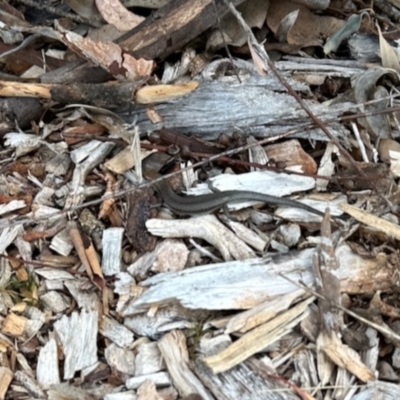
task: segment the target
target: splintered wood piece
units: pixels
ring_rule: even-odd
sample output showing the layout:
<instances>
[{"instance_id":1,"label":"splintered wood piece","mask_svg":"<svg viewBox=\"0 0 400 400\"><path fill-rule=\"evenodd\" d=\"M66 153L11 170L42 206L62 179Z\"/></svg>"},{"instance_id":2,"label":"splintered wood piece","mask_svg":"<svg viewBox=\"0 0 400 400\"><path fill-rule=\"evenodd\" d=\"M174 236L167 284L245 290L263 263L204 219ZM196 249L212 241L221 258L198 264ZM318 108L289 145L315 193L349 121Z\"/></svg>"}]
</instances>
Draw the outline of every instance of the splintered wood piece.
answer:
<instances>
[{"instance_id":1,"label":"splintered wood piece","mask_svg":"<svg viewBox=\"0 0 400 400\"><path fill-rule=\"evenodd\" d=\"M24 333L26 325L28 321L28 319L22 316L20 316L11 312L6 316L6 317L3 322L1 332L4 334L12 336L17 337L21 336Z\"/></svg>"},{"instance_id":2,"label":"splintered wood piece","mask_svg":"<svg viewBox=\"0 0 400 400\"><path fill-rule=\"evenodd\" d=\"M50 290L40 296L41 301L44 305L45 307L49 309L53 312L57 314L62 312L69 308L71 304L71 300L67 297L54 290Z\"/></svg>"},{"instance_id":3,"label":"splintered wood piece","mask_svg":"<svg viewBox=\"0 0 400 400\"><path fill-rule=\"evenodd\" d=\"M50 247L52 250L60 255L64 256L68 256L73 248L73 244L70 237L67 229L63 229L55 235L52 239L51 242ZM66 221L63 219L61 222L65 225L66 225Z\"/></svg>"},{"instance_id":4,"label":"splintered wood piece","mask_svg":"<svg viewBox=\"0 0 400 400\"><path fill-rule=\"evenodd\" d=\"M16 96L21 97L32 97L45 98L49 99L51 97L50 92L51 85L47 84L24 83L22 82L0 81L0 96L5 97L12 97Z\"/></svg>"},{"instance_id":5,"label":"splintered wood piece","mask_svg":"<svg viewBox=\"0 0 400 400\"><path fill-rule=\"evenodd\" d=\"M337 336L330 334L326 332L322 332L319 336L317 342L318 347L333 363L354 375L363 382L371 381L376 379L373 371L368 368L362 361L359 354L354 350L341 342Z\"/></svg>"},{"instance_id":6,"label":"splintered wood piece","mask_svg":"<svg viewBox=\"0 0 400 400\"><path fill-rule=\"evenodd\" d=\"M126 327L115 320L104 315L101 319L99 326L99 330L102 335L106 337L112 341L117 345L122 348L128 347L133 343L134 337L133 333Z\"/></svg>"},{"instance_id":7,"label":"splintered wood piece","mask_svg":"<svg viewBox=\"0 0 400 400\"><path fill-rule=\"evenodd\" d=\"M45 314L36 307L32 306L28 306L25 311L25 315L29 318L27 321L24 332L25 336L29 338L36 336L36 335L39 331L45 322L46 318Z\"/></svg>"},{"instance_id":8,"label":"splintered wood piece","mask_svg":"<svg viewBox=\"0 0 400 400\"><path fill-rule=\"evenodd\" d=\"M21 371L16 371L14 377L16 382L17 382L34 398L46 398L46 396L43 390L32 376L31 374Z\"/></svg>"},{"instance_id":9,"label":"splintered wood piece","mask_svg":"<svg viewBox=\"0 0 400 400\"><path fill-rule=\"evenodd\" d=\"M236 235L236 236L242 240L247 244L258 251L262 252L265 248L267 241L265 240L252 230L240 223L236 222L232 220L228 220L226 223L232 230Z\"/></svg>"},{"instance_id":10,"label":"splintered wood piece","mask_svg":"<svg viewBox=\"0 0 400 400\"><path fill-rule=\"evenodd\" d=\"M340 280L337 273L339 268L332 240L329 218L329 212L327 212L323 220L321 230L322 239L317 252L314 254L313 263L314 273L316 277L315 281L316 291L323 297L318 299L319 319L319 326L321 327L317 341L317 355L319 376L322 382L328 382L332 374L335 362L324 349L327 344L336 349L344 347L339 338L340 332L340 327L344 324L342 312L332 305L335 304L340 304ZM344 352L344 357L340 358L347 358L351 352ZM341 365L346 364L343 361Z\"/></svg>"},{"instance_id":11,"label":"splintered wood piece","mask_svg":"<svg viewBox=\"0 0 400 400\"><path fill-rule=\"evenodd\" d=\"M96 294L85 289L83 284L90 282L87 280L82 281L74 280L70 279L65 281L64 284L67 288L76 302L77 302L79 308L86 309L95 309L100 310L100 303Z\"/></svg>"},{"instance_id":12,"label":"splintered wood piece","mask_svg":"<svg viewBox=\"0 0 400 400\"><path fill-rule=\"evenodd\" d=\"M26 205L26 204L25 200L13 200L9 199L9 202L0 205L0 215L2 215L10 213L16 210L20 210L24 208ZM4 197L2 200L4 201Z\"/></svg>"},{"instance_id":13,"label":"splintered wood piece","mask_svg":"<svg viewBox=\"0 0 400 400\"><path fill-rule=\"evenodd\" d=\"M58 363L58 357L56 340L52 337L41 349L39 353L38 362L36 372L38 382L43 388L48 389L51 385L60 383L60 375Z\"/></svg>"},{"instance_id":14,"label":"splintered wood piece","mask_svg":"<svg viewBox=\"0 0 400 400\"><path fill-rule=\"evenodd\" d=\"M213 398L193 372L189 369L189 356L186 344L186 339L183 333L175 330L170 332L158 341L158 345L163 356L169 373L170 373L174 385L182 397L195 393L199 394L204 400L212 400Z\"/></svg>"},{"instance_id":15,"label":"splintered wood piece","mask_svg":"<svg viewBox=\"0 0 400 400\"><path fill-rule=\"evenodd\" d=\"M118 274L120 271L121 265L122 239L123 241L124 229L122 228L109 228L103 231L103 236L102 240L103 248L103 255L101 267L102 271L105 276L112 276Z\"/></svg>"},{"instance_id":16,"label":"splintered wood piece","mask_svg":"<svg viewBox=\"0 0 400 400\"><path fill-rule=\"evenodd\" d=\"M266 323L245 334L231 345L218 354L208 357L203 360L208 367L216 374L227 370L235 366L269 345L275 342L288 333L303 319L308 315L308 307L316 298L311 297L300 303Z\"/></svg>"},{"instance_id":17,"label":"splintered wood piece","mask_svg":"<svg viewBox=\"0 0 400 400\"><path fill-rule=\"evenodd\" d=\"M321 242L317 252L313 258L314 273L316 277L315 284L317 292L324 297L318 300L318 304L320 312L320 320L322 323L322 328L331 335L338 335L340 327L344 325L343 317L343 313L333 306L333 304L340 304L340 278L338 275L339 266L332 239L330 222L329 219L330 215L328 211L323 220L321 230Z\"/></svg>"},{"instance_id":18,"label":"splintered wood piece","mask_svg":"<svg viewBox=\"0 0 400 400\"><path fill-rule=\"evenodd\" d=\"M136 372L136 376L142 376L156 373L166 368L165 367L159 348L155 342L149 343L144 343L138 346L138 352L135 360Z\"/></svg>"},{"instance_id":19,"label":"splintered wood piece","mask_svg":"<svg viewBox=\"0 0 400 400\"><path fill-rule=\"evenodd\" d=\"M256 76L252 73L249 78L241 78L241 83L237 82L235 75L230 82L222 79L210 82L202 82L197 89L185 96L171 101L153 105L153 110L161 117L163 126L168 129L178 129L182 134L193 135L206 140L218 138L222 132L232 132L232 127L248 132L249 123L251 123L251 133L255 136L260 137L283 136L282 132L292 132L297 138L312 139L323 141L327 140L326 136L318 129L309 129L309 119L304 115L304 111L294 99L289 94L281 93L281 85L276 78ZM125 114L124 119L129 123L136 121L141 132L152 132L158 129L159 124L155 124L146 117L147 108L139 106L131 116ZM327 116L331 120L339 119L343 112L343 103L328 107L322 106L318 103L313 103L309 105L315 114ZM335 120L327 125L334 135L344 140L348 137L349 133L342 124ZM298 90L305 90L292 81L292 86ZM251 99L257 99L256 103Z\"/></svg>"},{"instance_id":20,"label":"splintered wood piece","mask_svg":"<svg viewBox=\"0 0 400 400\"><path fill-rule=\"evenodd\" d=\"M131 376L135 374L135 355L133 351L122 348L118 346L114 343L112 343L105 349L104 354L107 362L110 367L124 374Z\"/></svg>"},{"instance_id":21,"label":"splintered wood piece","mask_svg":"<svg viewBox=\"0 0 400 400\"><path fill-rule=\"evenodd\" d=\"M150 380L147 380L143 382L143 384L138 388L137 393L137 400L163 400L163 396L162 398L157 392L155 384Z\"/></svg>"},{"instance_id":22,"label":"splintered wood piece","mask_svg":"<svg viewBox=\"0 0 400 400\"><path fill-rule=\"evenodd\" d=\"M0 399L3 400L4 398L11 381L12 381L13 377L13 372L8 368L1 366L0 367Z\"/></svg>"},{"instance_id":23,"label":"splintered wood piece","mask_svg":"<svg viewBox=\"0 0 400 400\"><path fill-rule=\"evenodd\" d=\"M92 172L95 167L102 163L115 146L115 143L105 142L101 142L94 140L87 144L79 147L79 149L71 153L71 158L75 164L75 168L72 177L70 186L65 189L69 192L65 202L65 208L72 207L82 203L86 196L91 196L94 194L89 190L85 181L89 173Z\"/></svg>"},{"instance_id":24,"label":"splintered wood piece","mask_svg":"<svg viewBox=\"0 0 400 400\"><path fill-rule=\"evenodd\" d=\"M15 227L7 228L2 230L0 236L0 254L5 254L6 248L12 243L13 243L17 236L23 234L23 228L20 226L13 226Z\"/></svg>"},{"instance_id":25,"label":"splintered wood piece","mask_svg":"<svg viewBox=\"0 0 400 400\"><path fill-rule=\"evenodd\" d=\"M291 282L301 282L308 286L313 286L314 276L312 269L312 259L315 249L306 249L295 254L295 257L273 257L269 259L253 259L193 267L185 271L159 274L142 282L141 286L150 287L137 299L130 301L121 313L126 316L145 311L154 306L161 305L166 306L174 302L178 302L190 309L227 310L249 309L265 301L270 301L297 291L300 287ZM365 258L358 255L347 245L342 245L336 248L336 256L338 256L341 291L349 293L370 293L380 290L384 291L392 287L392 273L391 268L387 263L387 257L382 253L379 257ZM352 265L351 270L346 266Z\"/></svg>"},{"instance_id":26,"label":"splintered wood piece","mask_svg":"<svg viewBox=\"0 0 400 400\"><path fill-rule=\"evenodd\" d=\"M244 392L246 400L273 399L281 398L287 400L298 400L300 397L291 390L288 385L284 384L274 376L270 374L261 374L259 370L255 370L253 367L249 368L248 363L243 363L223 373L216 374L204 365L201 360L194 361L194 370L196 374L209 389L219 399L242 399Z\"/></svg>"},{"instance_id":27,"label":"splintered wood piece","mask_svg":"<svg viewBox=\"0 0 400 400\"><path fill-rule=\"evenodd\" d=\"M159 219L151 219L146 222L146 226L151 234L164 237L183 238L200 238L211 244L219 250L225 260L236 259L245 259L255 257L253 250L234 234L213 215L202 215L204 216L194 217L190 219L169 220Z\"/></svg>"},{"instance_id":28,"label":"splintered wood piece","mask_svg":"<svg viewBox=\"0 0 400 400\"><path fill-rule=\"evenodd\" d=\"M13 343L8 337L1 333L0 334L0 351L4 353L6 353L7 349L11 349L15 350L15 347Z\"/></svg>"},{"instance_id":29,"label":"splintered wood piece","mask_svg":"<svg viewBox=\"0 0 400 400\"><path fill-rule=\"evenodd\" d=\"M74 311L69 317L64 316L53 325L58 335L63 346L63 351L65 356L64 371L64 379L70 379L74 377L75 372L94 365L98 360L97 355L98 312L91 310L84 310L79 313Z\"/></svg>"},{"instance_id":30,"label":"splintered wood piece","mask_svg":"<svg viewBox=\"0 0 400 400\"><path fill-rule=\"evenodd\" d=\"M146 380L150 380L157 386L166 386L171 385L171 379L168 373L164 372L159 372L157 373L149 374L147 375L134 377L129 379L125 382L125 386L129 389L136 389Z\"/></svg>"},{"instance_id":31,"label":"splintered wood piece","mask_svg":"<svg viewBox=\"0 0 400 400\"><path fill-rule=\"evenodd\" d=\"M288 309L293 302L299 297L303 295L303 291L299 289L299 291L288 294L278 299L262 303L248 310L238 314L231 318L227 324L225 333L239 332L244 333L268 321L273 318L279 313Z\"/></svg>"}]
</instances>

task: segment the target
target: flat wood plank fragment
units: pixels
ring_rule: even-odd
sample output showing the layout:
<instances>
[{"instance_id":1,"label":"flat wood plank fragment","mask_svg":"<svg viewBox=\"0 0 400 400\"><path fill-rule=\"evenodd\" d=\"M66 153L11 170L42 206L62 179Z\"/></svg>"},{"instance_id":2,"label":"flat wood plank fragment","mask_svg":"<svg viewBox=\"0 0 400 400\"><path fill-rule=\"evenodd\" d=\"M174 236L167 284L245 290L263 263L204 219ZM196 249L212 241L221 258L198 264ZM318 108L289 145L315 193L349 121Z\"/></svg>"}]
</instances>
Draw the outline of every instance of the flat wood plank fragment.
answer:
<instances>
[{"instance_id":1,"label":"flat wood plank fragment","mask_svg":"<svg viewBox=\"0 0 400 400\"><path fill-rule=\"evenodd\" d=\"M10 384L13 378L13 372L8 368L1 366L0 367L0 399L3 400Z\"/></svg>"},{"instance_id":2,"label":"flat wood plank fragment","mask_svg":"<svg viewBox=\"0 0 400 400\"><path fill-rule=\"evenodd\" d=\"M107 394L104 398L104 400L137 400L137 397L135 391L131 390L127 390L129 391L125 391L117 393L111 393Z\"/></svg>"},{"instance_id":3,"label":"flat wood plank fragment","mask_svg":"<svg viewBox=\"0 0 400 400\"><path fill-rule=\"evenodd\" d=\"M312 259L315 249L307 249L290 256L279 255L268 258L261 258L199 266L179 272L161 273L140 283L148 289L136 300L130 301L122 311L122 315L126 316L145 311L154 306L167 305L176 302L189 309L225 310L234 309L249 309L265 301L276 299L299 290L299 286L291 282L302 282L306 285L312 287L314 280L314 275L312 267ZM349 246L343 244L337 248L335 253L338 258L341 290L348 293L365 293L388 290L392 287L391 270L384 252L373 258L366 259L353 252Z\"/></svg>"},{"instance_id":4,"label":"flat wood plank fragment","mask_svg":"<svg viewBox=\"0 0 400 400\"><path fill-rule=\"evenodd\" d=\"M73 280L74 276L70 273L67 271L63 270L59 268L43 267L43 268L35 270L35 273L43 277L47 280Z\"/></svg>"},{"instance_id":5,"label":"flat wood plank fragment","mask_svg":"<svg viewBox=\"0 0 400 400\"><path fill-rule=\"evenodd\" d=\"M10 312L3 321L1 331L4 334L12 336L17 337L21 336L24 333L28 319L22 316L20 316L14 313Z\"/></svg>"},{"instance_id":6,"label":"flat wood plank fragment","mask_svg":"<svg viewBox=\"0 0 400 400\"><path fill-rule=\"evenodd\" d=\"M4 214L7 214L13 211L24 208L26 205L25 201L23 200L13 200L8 203L0 205L0 216Z\"/></svg>"},{"instance_id":7,"label":"flat wood plank fragment","mask_svg":"<svg viewBox=\"0 0 400 400\"><path fill-rule=\"evenodd\" d=\"M295 301L295 299L302 295L304 291L300 290L283 296L278 299L267 301L256 306L249 310L247 310L232 317L227 324L225 332L227 334L234 332L239 332L244 333L268 321L277 315L279 312L287 310L291 304Z\"/></svg>"},{"instance_id":8,"label":"flat wood plank fragment","mask_svg":"<svg viewBox=\"0 0 400 400\"><path fill-rule=\"evenodd\" d=\"M262 302L298 289L282 278L276 277L272 260L251 259L248 260L206 265L189 269L178 273L166 273L155 276L141 283L146 286L150 286L144 294L135 301L131 302L123 312L125 316L146 310L152 306L164 304L168 302L179 301L185 308L200 309L213 309L217 310L232 309L248 309ZM311 284L313 280L311 273L311 257L312 251L308 250L300 253L296 260L296 268L293 259L284 265L279 265L283 274L289 274L297 268L297 273L301 272L302 279L307 284Z\"/></svg>"},{"instance_id":9,"label":"flat wood plank fragment","mask_svg":"<svg viewBox=\"0 0 400 400\"><path fill-rule=\"evenodd\" d=\"M236 76L231 82L216 81L212 82L204 82L194 91L188 95L170 102L155 105L154 110L162 119L162 124L155 124L146 117L146 108L139 106L129 115L125 116L126 121L130 123L137 119L140 131L154 131L162 127L175 130L181 133L191 134L195 133L205 139L216 139L223 132L234 132L240 129L257 137L266 137L297 129L296 137L327 141L326 137L319 129L309 129L309 119L294 98L286 93L279 93L275 92L277 84L276 79L268 78L263 79L253 75L249 77L243 77L242 82L238 85ZM316 103L308 102L313 112L320 116L333 120L343 113L343 104L328 107ZM336 122L329 122L328 126L333 134L345 140L348 136L348 131L340 124ZM271 86L271 79L275 81Z\"/></svg>"},{"instance_id":10,"label":"flat wood plank fragment","mask_svg":"<svg viewBox=\"0 0 400 400\"><path fill-rule=\"evenodd\" d=\"M344 344L334 335L330 335L325 332L318 337L318 345L323 352L338 366L350 372L363 382L371 381L376 379L374 372L369 369L361 360L360 355L352 348Z\"/></svg>"},{"instance_id":11,"label":"flat wood plank fragment","mask_svg":"<svg viewBox=\"0 0 400 400\"><path fill-rule=\"evenodd\" d=\"M86 280L82 281L74 280L68 280L64 283L67 288L75 300L78 304L79 308L86 309L97 309L100 307L100 303L97 297L96 293L87 291L83 289L83 283L87 282Z\"/></svg>"},{"instance_id":12,"label":"flat wood plank fragment","mask_svg":"<svg viewBox=\"0 0 400 400\"><path fill-rule=\"evenodd\" d=\"M138 388L137 393L137 400L163 400L163 397L158 394L155 384L150 380L147 380L143 382L143 384Z\"/></svg>"},{"instance_id":13,"label":"flat wood plank fragment","mask_svg":"<svg viewBox=\"0 0 400 400\"><path fill-rule=\"evenodd\" d=\"M151 219L146 222L146 226L150 233L157 236L176 238L197 238L202 239L213 245L221 253L224 260L253 258L255 255L254 251L241 240L229 229L217 219L215 215L201 215L203 216L193 217L189 219L177 219L173 220L159 219Z\"/></svg>"},{"instance_id":14,"label":"flat wood plank fragment","mask_svg":"<svg viewBox=\"0 0 400 400\"><path fill-rule=\"evenodd\" d=\"M299 400L299 396L292 391L289 387L273 377L266 378L255 373L244 363L241 364L225 372L219 374L215 374L208 368L204 364L201 360L194 361L194 370L196 374L213 394L219 399L228 400L232 399L255 400L265 399L270 400Z\"/></svg>"},{"instance_id":15,"label":"flat wood plank fragment","mask_svg":"<svg viewBox=\"0 0 400 400\"><path fill-rule=\"evenodd\" d=\"M73 244L69 236L67 229L64 229L58 233L53 237L51 241L50 248L58 254L65 256L68 256L73 248Z\"/></svg>"},{"instance_id":16,"label":"flat wood plank fragment","mask_svg":"<svg viewBox=\"0 0 400 400\"><path fill-rule=\"evenodd\" d=\"M117 274L120 272L121 262L122 242L125 229L121 228L110 228L104 230L103 233L102 243L103 245L103 255L101 267L102 271L105 276L112 276Z\"/></svg>"},{"instance_id":17,"label":"flat wood plank fragment","mask_svg":"<svg viewBox=\"0 0 400 400\"><path fill-rule=\"evenodd\" d=\"M151 380L156 386L160 386L160 387L169 385L171 384L171 380L170 375L166 372L159 372L157 373L139 376L134 377L129 379L125 382L125 386L129 389L137 389L143 382L147 380Z\"/></svg>"},{"instance_id":18,"label":"flat wood plank fragment","mask_svg":"<svg viewBox=\"0 0 400 400\"><path fill-rule=\"evenodd\" d=\"M288 333L303 319L308 315L308 306L316 299L312 297L300 303L268 322L243 335L242 337L218 354L208 357L203 360L208 367L216 374L227 370L237 365L251 356L265 348L278 340L283 336Z\"/></svg>"},{"instance_id":19,"label":"flat wood plank fragment","mask_svg":"<svg viewBox=\"0 0 400 400\"><path fill-rule=\"evenodd\" d=\"M65 296L62 295L58 292L53 290L49 290L49 291L45 293L41 296L41 300L45 306L45 307L49 309L56 314L64 311L68 308L70 307L71 303L70 299Z\"/></svg>"},{"instance_id":20,"label":"flat wood plank fragment","mask_svg":"<svg viewBox=\"0 0 400 400\"><path fill-rule=\"evenodd\" d=\"M27 308L26 313L29 317L26 324L25 329L25 335L30 338L36 335L44 324L46 320L46 315L36 307L30 306L32 307Z\"/></svg>"},{"instance_id":21,"label":"flat wood plank fragment","mask_svg":"<svg viewBox=\"0 0 400 400\"><path fill-rule=\"evenodd\" d=\"M63 346L63 351L65 356L64 371L64 379L70 379L74 376L76 372L93 365L98 361L97 354L98 313L97 311L89 310L84 310L79 313L74 311L69 317L64 316L54 324L55 331L58 335Z\"/></svg>"},{"instance_id":22,"label":"flat wood plank fragment","mask_svg":"<svg viewBox=\"0 0 400 400\"><path fill-rule=\"evenodd\" d=\"M60 375L58 363L58 356L56 340L52 337L40 350L37 364L36 375L38 382L43 388L48 389L51 385L60 383Z\"/></svg>"},{"instance_id":23,"label":"flat wood plank fragment","mask_svg":"<svg viewBox=\"0 0 400 400\"><path fill-rule=\"evenodd\" d=\"M158 341L158 345L163 356L174 385L178 392L183 397L188 396L193 393L199 394L203 400L213 400L213 398L193 372L189 369L189 356L186 344L186 339L183 332L174 330L168 333Z\"/></svg>"},{"instance_id":24,"label":"flat wood plank fragment","mask_svg":"<svg viewBox=\"0 0 400 400\"><path fill-rule=\"evenodd\" d=\"M134 375L135 371L135 356L133 352L124 348L118 347L114 342L105 349L104 353L107 363L109 367L124 374L130 375L130 376Z\"/></svg>"},{"instance_id":25,"label":"flat wood plank fragment","mask_svg":"<svg viewBox=\"0 0 400 400\"><path fill-rule=\"evenodd\" d=\"M24 231L22 227L20 226L16 226L12 227L7 227L3 229L0 230L0 253L5 255L5 251L8 246L13 242L18 235L22 235Z\"/></svg>"},{"instance_id":26,"label":"flat wood plank fragment","mask_svg":"<svg viewBox=\"0 0 400 400\"><path fill-rule=\"evenodd\" d=\"M101 334L109 339L122 348L130 346L133 343L134 337L133 333L126 327L115 320L111 318L106 316L102 316L99 327L99 330Z\"/></svg>"},{"instance_id":27,"label":"flat wood plank fragment","mask_svg":"<svg viewBox=\"0 0 400 400\"><path fill-rule=\"evenodd\" d=\"M136 368L136 375L141 376L156 373L166 368L165 367L161 354L156 342L152 342L150 343L144 343L140 345L137 354L135 362Z\"/></svg>"}]
</instances>

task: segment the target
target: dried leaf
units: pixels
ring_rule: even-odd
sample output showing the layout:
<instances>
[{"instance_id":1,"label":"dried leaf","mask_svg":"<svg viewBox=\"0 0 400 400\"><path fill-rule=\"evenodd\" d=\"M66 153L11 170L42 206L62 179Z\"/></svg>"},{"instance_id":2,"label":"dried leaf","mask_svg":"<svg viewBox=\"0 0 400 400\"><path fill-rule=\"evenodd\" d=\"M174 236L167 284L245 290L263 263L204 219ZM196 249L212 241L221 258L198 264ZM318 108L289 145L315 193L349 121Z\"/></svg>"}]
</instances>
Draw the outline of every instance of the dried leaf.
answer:
<instances>
[{"instance_id":1,"label":"dried leaf","mask_svg":"<svg viewBox=\"0 0 400 400\"><path fill-rule=\"evenodd\" d=\"M379 34L380 50L382 62L382 66L386 68L390 68L396 70L394 71L400 72L400 66L398 57L396 52L393 47L389 44L383 36L381 32L380 28L378 24L376 24L377 29Z\"/></svg>"},{"instance_id":2,"label":"dried leaf","mask_svg":"<svg viewBox=\"0 0 400 400\"><path fill-rule=\"evenodd\" d=\"M275 35L275 36L279 43L285 43L288 41L287 38L289 32L292 27L295 23L297 19L299 13L298 9L291 12L287 15L285 17L281 22Z\"/></svg>"},{"instance_id":3,"label":"dried leaf","mask_svg":"<svg viewBox=\"0 0 400 400\"><path fill-rule=\"evenodd\" d=\"M334 17L318 15L310 11L306 6L288 0L272 1L267 16L267 23L271 30L276 33L283 19L290 13L296 10L300 10L298 16L294 24L287 34L287 42L292 45L297 45L302 46L315 40L321 41L321 37L328 37L344 25L344 21Z\"/></svg>"},{"instance_id":4,"label":"dried leaf","mask_svg":"<svg viewBox=\"0 0 400 400\"><path fill-rule=\"evenodd\" d=\"M218 49L224 47L224 41L222 38L222 34L226 43L232 46L243 46L246 42L247 36L235 17L229 12L221 21L220 28L213 31L209 37L207 43L207 49ZM268 1L262 0L247 0L238 6L238 10L242 15L243 18L251 28L255 27L260 28L263 26L267 13L268 5L269 7Z\"/></svg>"},{"instance_id":5,"label":"dried leaf","mask_svg":"<svg viewBox=\"0 0 400 400\"><path fill-rule=\"evenodd\" d=\"M249 40L248 43L248 44L253 61L255 67L257 71L260 76L266 76L268 75L265 69L265 63L253 47Z\"/></svg>"},{"instance_id":6,"label":"dried leaf","mask_svg":"<svg viewBox=\"0 0 400 400\"><path fill-rule=\"evenodd\" d=\"M365 15L369 17L369 15L367 12L363 12L363 13L359 15L355 14L351 15L348 19L345 25L342 27L331 36L327 40L324 46L324 53L329 54L336 51L342 42L350 37L354 33L358 31L360 27L362 19Z\"/></svg>"}]
</instances>

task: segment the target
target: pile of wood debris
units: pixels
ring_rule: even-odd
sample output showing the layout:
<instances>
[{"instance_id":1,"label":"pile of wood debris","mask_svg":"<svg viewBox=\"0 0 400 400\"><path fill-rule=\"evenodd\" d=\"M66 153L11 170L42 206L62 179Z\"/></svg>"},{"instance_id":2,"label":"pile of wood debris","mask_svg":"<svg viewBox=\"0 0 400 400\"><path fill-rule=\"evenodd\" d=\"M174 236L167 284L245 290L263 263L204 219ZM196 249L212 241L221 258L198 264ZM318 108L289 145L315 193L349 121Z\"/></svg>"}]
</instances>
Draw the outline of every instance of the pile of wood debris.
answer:
<instances>
[{"instance_id":1,"label":"pile of wood debris","mask_svg":"<svg viewBox=\"0 0 400 400\"><path fill-rule=\"evenodd\" d=\"M5 0L0 3L1 36L0 209L0 399L212 400L243 399L398 399L400 358L399 264L399 197L400 155L397 96L400 62L393 40L400 38L398 1L374 2L374 13L361 1L315 0L312 7L306 1L218 0L169 0L84 1L66 0L61 4L18 0L16 9ZM271 201L259 202L242 192L273 196ZM286 196L298 203L280 201Z\"/></svg>"}]
</instances>

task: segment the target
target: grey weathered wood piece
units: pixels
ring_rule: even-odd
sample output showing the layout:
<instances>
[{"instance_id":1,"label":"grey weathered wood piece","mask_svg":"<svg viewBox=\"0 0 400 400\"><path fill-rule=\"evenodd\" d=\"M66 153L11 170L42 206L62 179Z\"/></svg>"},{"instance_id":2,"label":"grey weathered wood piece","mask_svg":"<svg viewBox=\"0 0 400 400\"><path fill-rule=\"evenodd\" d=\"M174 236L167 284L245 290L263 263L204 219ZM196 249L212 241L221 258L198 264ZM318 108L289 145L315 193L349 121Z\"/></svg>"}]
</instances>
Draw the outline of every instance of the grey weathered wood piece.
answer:
<instances>
[{"instance_id":1,"label":"grey weathered wood piece","mask_svg":"<svg viewBox=\"0 0 400 400\"><path fill-rule=\"evenodd\" d=\"M273 400L290 400L299 399L299 397L285 385L274 378L267 380L252 371L248 366L243 363L225 372L218 374L214 374L199 360L193 364L194 370L196 374L210 391L220 400L240 399L245 400L254 400L258 399Z\"/></svg>"},{"instance_id":2,"label":"grey weathered wood piece","mask_svg":"<svg viewBox=\"0 0 400 400\"><path fill-rule=\"evenodd\" d=\"M318 129L305 129L310 123L310 119L293 97L286 93L282 85L272 76L264 77L252 74L246 71L240 84L235 77L223 78L213 81L203 80L195 91L183 97L170 101L154 105L154 110L162 117L162 123L154 124L146 117L146 106L138 105L123 118L129 123L136 121L142 133L155 131L163 126L188 135L195 135L204 139L215 139L222 133L231 134L235 132L253 135L257 137L267 137L303 127L294 137L308 138L318 140L327 140L325 134ZM315 102L307 101L313 112L324 119L336 120L343 112L348 110L349 106L337 105L328 107ZM345 139L349 133L341 124L335 122L328 125L333 135ZM308 91L307 85L292 82L295 90Z\"/></svg>"}]
</instances>

